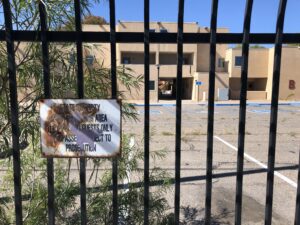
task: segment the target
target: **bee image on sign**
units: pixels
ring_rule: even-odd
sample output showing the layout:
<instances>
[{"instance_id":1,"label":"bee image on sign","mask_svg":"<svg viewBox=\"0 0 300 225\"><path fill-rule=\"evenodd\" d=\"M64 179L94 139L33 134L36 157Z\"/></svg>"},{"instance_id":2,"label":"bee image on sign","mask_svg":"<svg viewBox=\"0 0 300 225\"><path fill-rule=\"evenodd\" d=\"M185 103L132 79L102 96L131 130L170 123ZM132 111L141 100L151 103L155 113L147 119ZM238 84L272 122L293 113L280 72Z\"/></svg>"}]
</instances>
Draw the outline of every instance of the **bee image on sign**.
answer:
<instances>
[{"instance_id":1,"label":"bee image on sign","mask_svg":"<svg viewBox=\"0 0 300 225\"><path fill-rule=\"evenodd\" d=\"M117 100L68 99L45 99L40 101L41 140L42 154L45 157L112 157L120 154L121 146L121 103Z\"/></svg>"}]
</instances>

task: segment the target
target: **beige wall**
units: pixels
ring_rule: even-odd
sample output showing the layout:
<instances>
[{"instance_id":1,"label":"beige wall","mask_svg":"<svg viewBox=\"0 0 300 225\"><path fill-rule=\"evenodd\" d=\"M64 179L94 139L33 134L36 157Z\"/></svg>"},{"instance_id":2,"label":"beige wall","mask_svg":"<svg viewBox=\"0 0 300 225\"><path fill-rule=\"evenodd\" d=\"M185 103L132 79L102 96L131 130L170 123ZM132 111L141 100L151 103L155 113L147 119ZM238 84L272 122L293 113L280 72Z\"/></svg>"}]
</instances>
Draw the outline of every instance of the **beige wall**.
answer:
<instances>
[{"instance_id":1,"label":"beige wall","mask_svg":"<svg viewBox=\"0 0 300 225\"><path fill-rule=\"evenodd\" d=\"M98 32L109 32L110 30L110 26L108 25L95 25L83 24L82 29L83 31Z\"/></svg>"},{"instance_id":2,"label":"beige wall","mask_svg":"<svg viewBox=\"0 0 300 225\"><path fill-rule=\"evenodd\" d=\"M120 57L120 53L123 52L144 52L144 44L134 43L121 43L117 44L117 53L118 57ZM157 44L150 44L150 52L156 52L157 50Z\"/></svg>"},{"instance_id":3,"label":"beige wall","mask_svg":"<svg viewBox=\"0 0 300 225\"><path fill-rule=\"evenodd\" d=\"M264 48L258 48L256 49L250 49L249 56L248 74L250 74L249 78L261 78L268 77L268 67L266 66L268 63L269 50Z\"/></svg>"},{"instance_id":4,"label":"beige wall","mask_svg":"<svg viewBox=\"0 0 300 225\"><path fill-rule=\"evenodd\" d=\"M266 91L247 91L247 99L250 100L265 100L267 96L267 95Z\"/></svg>"},{"instance_id":5,"label":"beige wall","mask_svg":"<svg viewBox=\"0 0 300 225\"><path fill-rule=\"evenodd\" d=\"M205 72L209 71L209 44L198 44L197 47L197 71L201 72Z\"/></svg>"},{"instance_id":6,"label":"beige wall","mask_svg":"<svg viewBox=\"0 0 300 225\"><path fill-rule=\"evenodd\" d=\"M266 90L267 92L267 99L269 100L271 99L272 91L272 78L273 70L274 54L274 48L271 48L269 51L268 68L268 77Z\"/></svg>"},{"instance_id":7,"label":"beige wall","mask_svg":"<svg viewBox=\"0 0 300 225\"><path fill-rule=\"evenodd\" d=\"M281 64L280 79L279 96L279 100L300 100L300 89L299 91L300 77L300 50L296 47L283 46L282 51ZM266 90L267 92L267 99L271 101L272 93L272 81L273 77L274 57L274 48L270 48L268 54L269 54L268 59L268 65L265 67L268 68L268 77ZM289 89L289 80L294 80L296 85L294 90Z\"/></svg>"},{"instance_id":8,"label":"beige wall","mask_svg":"<svg viewBox=\"0 0 300 225\"><path fill-rule=\"evenodd\" d=\"M283 47L282 52L281 67L280 84L279 95L279 99L284 100L300 100L300 49L297 47ZM290 79L295 81L295 87L297 87L293 90L289 90L289 83Z\"/></svg>"},{"instance_id":9,"label":"beige wall","mask_svg":"<svg viewBox=\"0 0 300 225\"><path fill-rule=\"evenodd\" d=\"M141 84L139 89L132 89L131 92L126 91L127 89L119 83L118 84L118 90L120 91L124 91L124 93L123 93L126 99L135 100L144 100L144 83ZM154 90L150 90L150 97L151 101L157 101L157 69L155 65L150 65L149 69L150 75L150 81L154 81L155 83L155 88ZM127 65L125 66L133 70L132 74L136 76L144 74L144 65Z\"/></svg>"},{"instance_id":10,"label":"beige wall","mask_svg":"<svg viewBox=\"0 0 300 225\"><path fill-rule=\"evenodd\" d=\"M259 78L268 77L268 73L269 53L269 49L267 48L250 48L249 52L248 71L248 77L257 78ZM238 56L242 56L242 49L238 48L236 49L232 49L228 50L226 56L226 60L228 63L228 68L229 76L232 77L240 77L241 75L241 66L235 66L235 57Z\"/></svg>"},{"instance_id":11,"label":"beige wall","mask_svg":"<svg viewBox=\"0 0 300 225\"><path fill-rule=\"evenodd\" d=\"M267 96L267 92L265 91L247 91L247 100L266 100ZM239 100L240 98L240 91L231 91L230 94L231 99L234 100Z\"/></svg>"},{"instance_id":12,"label":"beige wall","mask_svg":"<svg viewBox=\"0 0 300 225\"><path fill-rule=\"evenodd\" d=\"M116 30L120 32L143 32L144 30L144 23L142 22L138 22L132 21L134 22L124 21L119 21L118 25ZM161 28L162 29L167 29L169 33L170 32L177 32L177 23L171 22L150 22L150 29L155 29L156 32L159 32ZM196 33L199 31L199 27L197 23L184 23L184 32L187 32Z\"/></svg>"},{"instance_id":13,"label":"beige wall","mask_svg":"<svg viewBox=\"0 0 300 225\"><path fill-rule=\"evenodd\" d=\"M297 47L283 46L282 50L280 78L279 100L300 100L300 93L299 89L300 79L300 49ZM250 49L249 55L248 76L249 82L253 78L267 78L266 84L261 83L262 86L266 86L265 90L266 94L266 99L270 100L272 95L272 81L273 77L274 57L274 48L268 48L264 49ZM237 55L241 55L241 49L229 49L226 53L226 59L228 62L228 67L229 77L240 77L241 72L239 67L234 67L234 57ZM231 97L234 99L238 98L239 92L239 84L236 84L236 81L230 79ZM254 92L248 95L248 99L262 99L265 93L256 93ZM292 79L295 83L295 89L291 90L289 87L289 83Z\"/></svg>"},{"instance_id":14,"label":"beige wall","mask_svg":"<svg viewBox=\"0 0 300 225\"><path fill-rule=\"evenodd\" d=\"M225 60L226 60L226 50L228 49L228 45L226 44L217 44L216 47L216 72L227 72L226 64L226 62L224 67L218 67L218 59L221 58Z\"/></svg>"},{"instance_id":15,"label":"beige wall","mask_svg":"<svg viewBox=\"0 0 300 225\"><path fill-rule=\"evenodd\" d=\"M193 100L197 101L197 100L201 101L205 99L206 100L208 99L209 81L209 73L207 72L198 72L194 74L193 91ZM218 72L216 73L215 82L215 98L217 101L218 93L218 88L228 88L228 82L229 84L228 78L228 74L226 73ZM196 80L202 82L202 85L198 86L195 85Z\"/></svg>"},{"instance_id":16,"label":"beige wall","mask_svg":"<svg viewBox=\"0 0 300 225\"><path fill-rule=\"evenodd\" d=\"M209 71L209 57L210 45L208 44L198 44L197 47L197 71L202 72ZM228 49L228 45L224 44L217 44L216 47L216 68L216 72L227 72L227 67L225 62L225 67L218 67L218 62L219 58L223 58L226 62L226 50Z\"/></svg>"}]
</instances>

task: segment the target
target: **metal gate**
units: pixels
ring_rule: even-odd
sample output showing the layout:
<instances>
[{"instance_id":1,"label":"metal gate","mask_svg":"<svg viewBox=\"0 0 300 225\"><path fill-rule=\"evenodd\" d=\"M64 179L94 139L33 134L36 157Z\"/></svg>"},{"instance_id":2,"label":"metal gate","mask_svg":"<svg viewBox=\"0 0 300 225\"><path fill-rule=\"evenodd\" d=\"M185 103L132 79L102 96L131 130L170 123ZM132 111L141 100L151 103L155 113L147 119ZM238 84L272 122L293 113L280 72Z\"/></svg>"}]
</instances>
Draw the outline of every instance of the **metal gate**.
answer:
<instances>
[{"instance_id":1,"label":"metal gate","mask_svg":"<svg viewBox=\"0 0 300 225\"><path fill-rule=\"evenodd\" d=\"M15 204L16 224L22 225L22 200L20 170L20 154L19 131L16 74L14 46L14 41L42 42L44 86L45 98L51 98L48 43L53 42L76 42L78 67L77 82L77 92L79 98L84 98L84 91L83 86L84 82L83 71L82 42L88 42L93 43L110 42L111 50L111 80L112 98L116 98L117 89L116 80L116 43L144 43L144 62L145 100L144 133L145 138L144 151L144 224L149 224L149 188L151 184L149 178L149 130L150 126L149 109L149 43L177 43L176 131L175 148L175 187L174 218L175 224L179 224L180 206L180 185L181 137L182 89L181 91L183 58L183 44L200 43L210 44L209 65L209 86L207 139L206 186L205 211L205 224L211 224L211 208L212 186L213 139L214 127L215 71L216 44L223 44L242 43L241 89L239 111L238 149L236 182L236 200L235 223L241 225L243 181L244 151L246 115L246 102L248 67L249 44L254 43L275 44L273 76L271 110L269 133L269 144L267 178L267 187L265 214L265 224L271 224L272 216L272 211L276 141L278 101L282 44L287 43L300 43L300 34L283 33L283 27L287 0L280 0L277 17L276 32L272 34L262 33L250 33L250 25L253 0L247 0L244 18L243 33L217 33L217 18L218 0L212 0L210 33L183 33L184 0L179 0L178 23L178 33L149 33L149 0L144 0L144 32L134 33L118 33L115 29L115 0L109 0L110 12L110 32L81 32L81 12L79 0L74 0L75 10L76 31L72 32L54 31L47 31L47 17L45 7L42 1L39 2L41 29L37 31L21 31L13 30L11 10L9 0L3 0L3 4L5 20L5 31L0 31L0 41L6 41L7 45L10 97L12 135L13 143L13 153ZM53 159L47 159L48 189L48 224L55 224L55 200ZM86 182L85 159L80 159L80 190L81 224L87 224L86 201ZM113 224L118 224L118 160L114 159L112 164L113 180ZM295 224L299 224L300 189L298 185L295 220Z\"/></svg>"}]
</instances>

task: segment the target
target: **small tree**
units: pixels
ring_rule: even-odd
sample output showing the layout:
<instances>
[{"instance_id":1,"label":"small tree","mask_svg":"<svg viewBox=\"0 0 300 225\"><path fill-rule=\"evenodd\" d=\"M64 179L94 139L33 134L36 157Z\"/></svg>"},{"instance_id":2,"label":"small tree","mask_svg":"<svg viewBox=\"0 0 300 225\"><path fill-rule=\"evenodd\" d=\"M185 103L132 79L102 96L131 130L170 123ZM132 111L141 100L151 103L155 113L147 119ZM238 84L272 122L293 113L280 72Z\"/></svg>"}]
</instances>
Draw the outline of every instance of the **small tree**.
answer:
<instances>
[{"instance_id":1,"label":"small tree","mask_svg":"<svg viewBox=\"0 0 300 225\"><path fill-rule=\"evenodd\" d=\"M98 16L90 15L86 15L88 16L85 16L82 22L84 24L99 25L103 25L108 24L106 20L105 19L105 18Z\"/></svg>"},{"instance_id":2,"label":"small tree","mask_svg":"<svg viewBox=\"0 0 300 225\"><path fill-rule=\"evenodd\" d=\"M42 55L40 43L26 43L16 42L15 47L18 88L19 122L20 126L21 174L23 202L23 216L24 224L47 224L47 181L46 160L41 158L37 104L38 100L43 98ZM9 91L7 65L7 55L5 43L0 43L0 168L7 171L5 175L1 175L0 186L0 224L14 224L13 189L12 144L11 135L9 101ZM92 165L92 171L89 177L89 183L94 185L87 191L89 224L111 224L112 218L112 202L110 165L109 160L89 159L87 165ZM80 220L80 211L78 203L79 188L71 172L76 164L76 160L70 160L56 159L55 164L55 200L57 224L78 224ZM76 97L77 71L77 61L73 54L75 50L74 45L67 43L53 43L49 44L52 98L63 98ZM142 185L129 185L126 191L119 191L120 222L127 224L142 224L143 210L141 206L143 202L143 190ZM110 96L110 69L102 66L104 65L96 60L92 67L84 65L85 98L106 98ZM74 0L47 2L48 25L50 30L56 30L67 29L74 30ZM35 30L39 28L39 15L37 3L17 0L11 0L14 29L23 30ZM129 136L124 135L122 147L123 149L122 156L119 160L119 181L123 180L129 175L125 172L130 170L134 174L138 175L137 182L142 182L141 171L138 166L143 160L143 153L138 143L133 147L129 145ZM164 212L167 207L167 203L163 195L166 186L162 185L157 192L151 192L151 224L163 224ZM118 82L126 87L128 91L132 89L139 88L142 81L142 75L136 76L132 70L123 67L117 69ZM122 107L124 119L137 120L137 114L133 106L125 103ZM151 180L161 179L167 181L167 174L157 168L151 172ZM88 0L82 0L81 5L84 15L88 15L90 3ZM85 18L88 23L100 22L100 18L91 16ZM99 168L110 168L102 174ZM124 98L122 92L118 92L118 98ZM157 157L164 157L163 153L153 155ZM103 19L101 23L107 22ZM83 47L89 49L88 45Z\"/></svg>"}]
</instances>

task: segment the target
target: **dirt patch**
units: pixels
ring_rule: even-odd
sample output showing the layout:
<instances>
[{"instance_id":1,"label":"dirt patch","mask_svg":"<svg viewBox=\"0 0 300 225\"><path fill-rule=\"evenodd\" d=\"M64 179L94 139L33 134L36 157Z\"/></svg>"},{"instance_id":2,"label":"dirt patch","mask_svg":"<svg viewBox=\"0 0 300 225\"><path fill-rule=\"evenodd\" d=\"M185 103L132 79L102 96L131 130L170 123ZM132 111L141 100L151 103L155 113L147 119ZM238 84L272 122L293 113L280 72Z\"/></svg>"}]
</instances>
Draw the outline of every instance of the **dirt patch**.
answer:
<instances>
[{"instance_id":1,"label":"dirt patch","mask_svg":"<svg viewBox=\"0 0 300 225\"><path fill-rule=\"evenodd\" d=\"M212 210L211 225L234 225L235 213L235 191L221 187L215 187L213 192L212 203ZM264 217L265 207L260 203L254 199L244 194L243 199L242 220L242 224L249 225L259 225L264 224ZM200 209L189 206L181 207L181 225L200 225L205 224L205 208ZM273 217L272 224L279 225L285 224L289 224L287 221L275 212L273 210Z\"/></svg>"},{"instance_id":2,"label":"dirt patch","mask_svg":"<svg viewBox=\"0 0 300 225\"><path fill-rule=\"evenodd\" d=\"M219 187L214 190L213 200L212 198L213 204L212 213L217 220L223 224L234 224L235 210L235 190L226 189L226 188ZM264 224L265 206L260 203L253 198L244 194L243 197L242 220L242 224L246 224L250 225L257 224ZM273 210L273 219L272 224L287 224L287 221L275 212Z\"/></svg>"}]
</instances>

